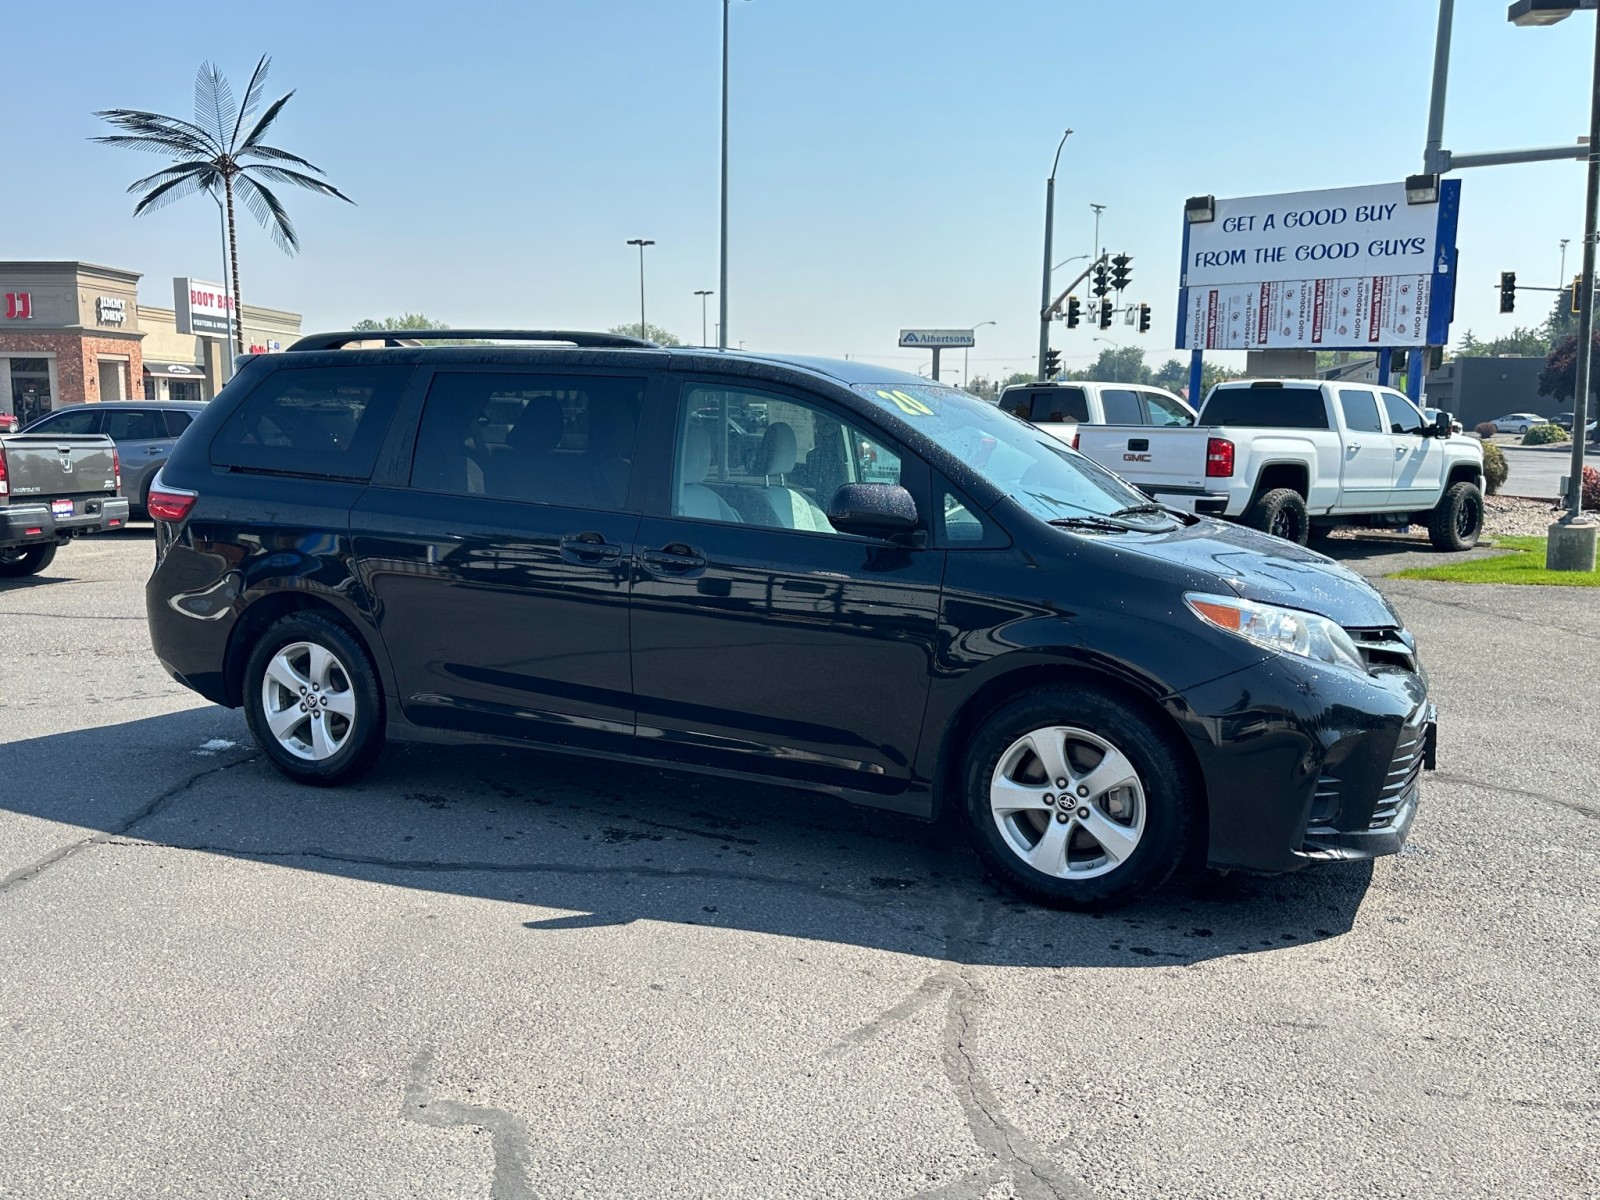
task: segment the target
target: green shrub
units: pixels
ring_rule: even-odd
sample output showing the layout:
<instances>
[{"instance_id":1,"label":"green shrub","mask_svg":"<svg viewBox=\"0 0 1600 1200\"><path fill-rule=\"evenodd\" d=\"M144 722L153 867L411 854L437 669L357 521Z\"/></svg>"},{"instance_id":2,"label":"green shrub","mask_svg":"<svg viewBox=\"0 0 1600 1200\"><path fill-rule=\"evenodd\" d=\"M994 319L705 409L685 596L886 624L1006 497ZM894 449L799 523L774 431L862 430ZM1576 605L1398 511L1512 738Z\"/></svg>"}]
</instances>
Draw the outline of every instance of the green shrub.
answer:
<instances>
[{"instance_id":1,"label":"green shrub","mask_svg":"<svg viewBox=\"0 0 1600 1200\"><path fill-rule=\"evenodd\" d=\"M1496 495L1507 479L1510 470L1504 455L1499 446L1486 441L1483 447L1484 455L1484 475L1487 494Z\"/></svg>"},{"instance_id":2,"label":"green shrub","mask_svg":"<svg viewBox=\"0 0 1600 1200\"><path fill-rule=\"evenodd\" d=\"M1497 431L1494 422L1483 422L1475 425L1474 432L1483 440L1488 441L1493 438Z\"/></svg>"},{"instance_id":3,"label":"green shrub","mask_svg":"<svg viewBox=\"0 0 1600 1200\"><path fill-rule=\"evenodd\" d=\"M1522 441L1523 445L1533 446L1557 443L1568 440L1569 436L1559 425L1552 423L1547 423L1540 425L1532 426L1523 436Z\"/></svg>"}]
</instances>

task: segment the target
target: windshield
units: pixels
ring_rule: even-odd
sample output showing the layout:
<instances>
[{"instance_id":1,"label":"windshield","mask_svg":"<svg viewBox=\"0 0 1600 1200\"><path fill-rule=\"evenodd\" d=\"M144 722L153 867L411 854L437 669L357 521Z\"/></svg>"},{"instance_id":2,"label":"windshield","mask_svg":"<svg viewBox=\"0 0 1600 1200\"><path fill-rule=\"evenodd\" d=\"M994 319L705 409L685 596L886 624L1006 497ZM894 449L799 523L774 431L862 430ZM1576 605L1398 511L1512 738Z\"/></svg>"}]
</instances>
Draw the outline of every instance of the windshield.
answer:
<instances>
[{"instance_id":1,"label":"windshield","mask_svg":"<svg viewBox=\"0 0 1600 1200\"><path fill-rule=\"evenodd\" d=\"M1149 499L1105 469L1070 449L1063 442L990 404L954 388L896 383L885 385L856 385L854 390L883 409L906 420L987 479L1032 514L1046 521L1087 516L1107 516L1150 504Z\"/></svg>"}]
</instances>

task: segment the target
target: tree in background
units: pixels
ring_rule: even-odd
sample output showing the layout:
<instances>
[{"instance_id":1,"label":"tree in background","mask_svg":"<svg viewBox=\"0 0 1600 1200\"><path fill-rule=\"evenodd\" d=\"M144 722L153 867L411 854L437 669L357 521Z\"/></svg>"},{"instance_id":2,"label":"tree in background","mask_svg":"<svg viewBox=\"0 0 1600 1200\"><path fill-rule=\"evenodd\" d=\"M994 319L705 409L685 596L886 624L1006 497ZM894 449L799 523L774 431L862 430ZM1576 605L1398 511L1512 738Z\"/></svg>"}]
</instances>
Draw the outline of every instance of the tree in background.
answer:
<instances>
[{"instance_id":1,"label":"tree in background","mask_svg":"<svg viewBox=\"0 0 1600 1200\"><path fill-rule=\"evenodd\" d=\"M1188 397L1189 365L1178 358L1170 358L1152 373L1149 382L1188 399L1192 406L1198 408L1213 387L1219 382L1240 377L1240 372L1209 361L1203 361L1201 395L1197 397Z\"/></svg>"},{"instance_id":2,"label":"tree in background","mask_svg":"<svg viewBox=\"0 0 1600 1200\"><path fill-rule=\"evenodd\" d=\"M1069 378L1086 381L1132 383L1149 383L1153 374L1144 361L1144 351L1136 346L1108 346L1100 351L1098 356L1090 366L1082 370L1070 373Z\"/></svg>"},{"instance_id":3,"label":"tree in background","mask_svg":"<svg viewBox=\"0 0 1600 1200\"><path fill-rule=\"evenodd\" d=\"M195 83L195 118L193 122L144 110L112 109L93 114L125 132L90 139L100 144L164 154L174 159L172 164L129 185L127 192L142 196L133 212L136 217L201 190L224 204L233 300L237 310L241 302L234 208L236 192L284 253L292 255L299 247L298 237L282 203L264 182L287 183L354 204L321 176L326 173L304 158L265 143L263 139L292 96L292 91L271 104L246 132L246 126L260 104L270 60L264 54L250 77L242 106L237 103L227 79L215 65L202 63ZM234 321L237 353L244 352L242 322Z\"/></svg>"},{"instance_id":4,"label":"tree in background","mask_svg":"<svg viewBox=\"0 0 1600 1200\"><path fill-rule=\"evenodd\" d=\"M644 335L646 340L652 341L661 346L681 346L685 344L677 337L661 327L647 322L644 326ZM638 337L640 333L640 324L636 322L611 326L607 332L616 335L632 337Z\"/></svg>"},{"instance_id":5,"label":"tree in background","mask_svg":"<svg viewBox=\"0 0 1600 1200\"><path fill-rule=\"evenodd\" d=\"M1573 334L1565 338L1549 352L1544 369L1539 374L1537 390L1538 394L1553 397L1558 403L1572 405L1575 393L1576 381L1577 335ZM1595 393L1600 390L1600 372L1591 378L1591 394L1588 410L1591 419L1595 413ZM1600 331L1594 335L1593 362L1600 362Z\"/></svg>"},{"instance_id":6,"label":"tree in background","mask_svg":"<svg viewBox=\"0 0 1600 1200\"><path fill-rule=\"evenodd\" d=\"M419 313L406 313L396 317L387 317L380 319L367 318L357 322L350 327L355 331L370 332L380 332L414 330L445 330L451 328L444 322L435 320Z\"/></svg>"},{"instance_id":7,"label":"tree in background","mask_svg":"<svg viewBox=\"0 0 1600 1200\"><path fill-rule=\"evenodd\" d=\"M1542 356L1548 353L1551 347L1548 321L1533 327L1516 327L1508 334L1488 342L1480 341L1469 329L1463 333L1457 347L1456 355L1462 357L1488 357L1504 355L1529 356Z\"/></svg>"}]
</instances>

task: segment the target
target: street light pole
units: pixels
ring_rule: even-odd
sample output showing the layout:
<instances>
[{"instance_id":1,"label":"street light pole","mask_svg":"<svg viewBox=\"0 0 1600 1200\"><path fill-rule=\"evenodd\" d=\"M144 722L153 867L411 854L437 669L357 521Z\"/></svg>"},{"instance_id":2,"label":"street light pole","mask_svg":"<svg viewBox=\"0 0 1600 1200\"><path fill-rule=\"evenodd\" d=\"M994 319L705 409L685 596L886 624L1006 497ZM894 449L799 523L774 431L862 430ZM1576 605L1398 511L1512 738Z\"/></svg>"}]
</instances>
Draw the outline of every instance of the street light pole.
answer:
<instances>
[{"instance_id":1,"label":"street light pole","mask_svg":"<svg viewBox=\"0 0 1600 1200\"><path fill-rule=\"evenodd\" d=\"M729 87L729 17L731 0L723 0L722 45L720 219L719 297L718 349L727 349L728 301L728 259Z\"/></svg>"},{"instance_id":2,"label":"street light pole","mask_svg":"<svg viewBox=\"0 0 1600 1200\"><path fill-rule=\"evenodd\" d=\"M645 284L644 247L656 244L652 239L635 238L627 240L627 244L639 247L640 308L640 323L639 336L641 340L646 340L645 299Z\"/></svg>"},{"instance_id":3,"label":"street light pole","mask_svg":"<svg viewBox=\"0 0 1600 1200\"><path fill-rule=\"evenodd\" d=\"M1090 206L1094 213L1095 220L1094 227L1094 244L1091 259L1098 259L1102 252L1102 248L1100 244L1100 223L1101 215L1108 205L1091 202Z\"/></svg>"},{"instance_id":4,"label":"street light pole","mask_svg":"<svg viewBox=\"0 0 1600 1200\"><path fill-rule=\"evenodd\" d=\"M1045 379L1046 360L1049 349L1049 328L1051 297L1052 251L1055 178L1060 156L1066 140L1074 130L1068 128L1064 132L1056 152L1047 184L1044 236L1043 273L1040 308L1040 329L1037 368L1037 379Z\"/></svg>"},{"instance_id":5,"label":"street light pole","mask_svg":"<svg viewBox=\"0 0 1600 1200\"><path fill-rule=\"evenodd\" d=\"M707 335L707 316L706 297L715 293L712 290L704 289L694 291L695 295L699 296L702 300L702 347L708 346Z\"/></svg>"},{"instance_id":6,"label":"street light pole","mask_svg":"<svg viewBox=\"0 0 1600 1200\"><path fill-rule=\"evenodd\" d=\"M1574 430L1566 519L1569 523L1578 521L1582 514L1582 477L1584 465L1585 435L1590 395L1593 356L1597 213L1600 208L1600 13L1596 16L1594 73L1591 88L1591 108L1587 163L1585 222L1583 236L1579 321L1573 414ZM1594 543L1591 539L1589 566L1593 565Z\"/></svg>"}]
</instances>

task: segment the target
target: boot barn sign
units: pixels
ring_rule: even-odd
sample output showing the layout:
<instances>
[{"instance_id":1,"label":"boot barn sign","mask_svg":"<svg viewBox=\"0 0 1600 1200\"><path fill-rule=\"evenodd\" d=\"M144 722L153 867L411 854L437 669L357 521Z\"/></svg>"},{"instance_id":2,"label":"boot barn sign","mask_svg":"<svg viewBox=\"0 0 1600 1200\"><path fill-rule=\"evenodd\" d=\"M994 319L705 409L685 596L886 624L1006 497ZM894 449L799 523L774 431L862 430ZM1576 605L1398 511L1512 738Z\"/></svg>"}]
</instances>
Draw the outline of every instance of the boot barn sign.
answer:
<instances>
[{"instance_id":1,"label":"boot barn sign","mask_svg":"<svg viewBox=\"0 0 1600 1200\"><path fill-rule=\"evenodd\" d=\"M177 277L173 279L176 327L178 333L214 337L227 337L229 333L229 315L233 307L233 301L222 285L184 277Z\"/></svg>"},{"instance_id":2,"label":"boot barn sign","mask_svg":"<svg viewBox=\"0 0 1600 1200\"><path fill-rule=\"evenodd\" d=\"M1444 179L1429 202L1409 203L1404 183L1379 185L1189 203L1184 230L1184 263L1180 278L1178 348L1243 350L1284 348L1361 349L1446 344L1453 306L1460 181Z\"/></svg>"}]
</instances>

